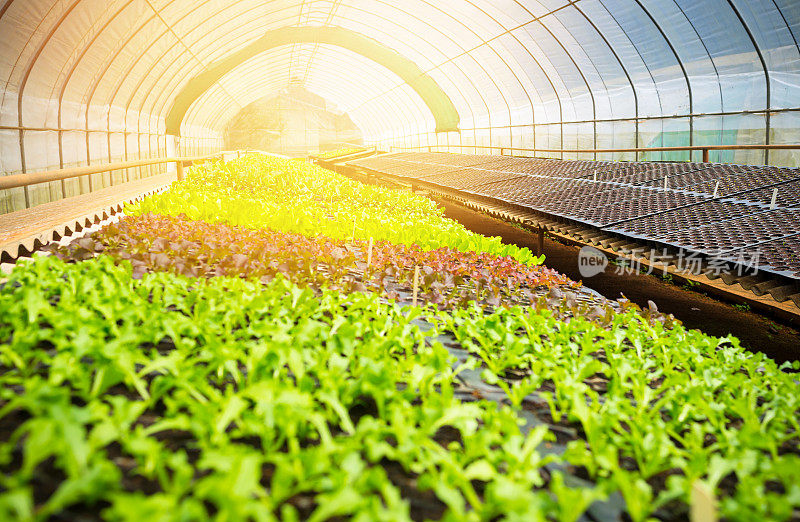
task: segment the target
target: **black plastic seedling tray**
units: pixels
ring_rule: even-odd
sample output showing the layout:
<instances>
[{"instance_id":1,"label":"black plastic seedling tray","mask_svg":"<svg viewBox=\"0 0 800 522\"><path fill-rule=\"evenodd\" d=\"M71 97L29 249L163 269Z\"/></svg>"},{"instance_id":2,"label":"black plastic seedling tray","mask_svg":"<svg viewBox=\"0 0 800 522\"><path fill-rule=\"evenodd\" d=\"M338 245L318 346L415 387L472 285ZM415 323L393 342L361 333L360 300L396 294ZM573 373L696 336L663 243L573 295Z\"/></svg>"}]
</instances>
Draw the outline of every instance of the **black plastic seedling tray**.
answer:
<instances>
[{"instance_id":1,"label":"black plastic seedling tray","mask_svg":"<svg viewBox=\"0 0 800 522\"><path fill-rule=\"evenodd\" d=\"M708 256L741 257L762 249L757 263L765 269L800 279L800 266L795 253L800 248L799 239L791 234L800 233L800 169L699 163L645 162L633 163L578 160L573 161L432 153L403 153L381 158L369 158L367 168L393 175L419 179L438 186L540 212L646 242L672 246ZM778 191L773 207L774 189Z\"/></svg>"}]
</instances>

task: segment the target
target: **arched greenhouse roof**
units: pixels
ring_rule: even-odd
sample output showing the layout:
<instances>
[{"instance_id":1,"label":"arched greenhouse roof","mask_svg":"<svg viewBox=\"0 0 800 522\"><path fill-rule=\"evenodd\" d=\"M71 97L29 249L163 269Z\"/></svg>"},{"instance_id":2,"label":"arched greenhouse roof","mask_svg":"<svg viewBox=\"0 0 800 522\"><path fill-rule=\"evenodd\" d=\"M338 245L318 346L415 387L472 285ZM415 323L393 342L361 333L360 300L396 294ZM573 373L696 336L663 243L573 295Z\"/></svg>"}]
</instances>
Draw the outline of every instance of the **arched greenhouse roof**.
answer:
<instances>
[{"instance_id":1,"label":"arched greenhouse roof","mask_svg":"<svg viewBox=\"0 0 800 522\"><path fill-rule=\"evenodd\" d=\"M219 150L224 126L243 106L299 82L350 115L368 142L381 146L477 152L493 147L568 149L797 142L800 124L800 4L789 0L415 0L257 0L192 2L184 0L6 0L0 9L1 171L13 173L166 153L170 134L181 134L181 147L188 152ZM712 159L746 163L798 164L794 151L749 151L714 152ZM637 159L690 159L688 152L652 152ZM632 159L631 154L576 154L561 154L565 158Z\"/></svg>"}]
</instances>

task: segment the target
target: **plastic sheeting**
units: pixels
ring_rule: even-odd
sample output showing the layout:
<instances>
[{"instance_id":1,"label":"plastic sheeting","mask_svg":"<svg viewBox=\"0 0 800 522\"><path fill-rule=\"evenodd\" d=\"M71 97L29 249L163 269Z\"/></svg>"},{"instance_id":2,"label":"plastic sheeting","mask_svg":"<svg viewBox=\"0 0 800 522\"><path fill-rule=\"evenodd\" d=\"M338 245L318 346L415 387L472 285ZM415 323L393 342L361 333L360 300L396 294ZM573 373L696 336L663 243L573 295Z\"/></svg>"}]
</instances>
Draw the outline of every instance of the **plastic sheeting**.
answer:
<instances>
[{"instance_id":1,"label":"plastic sheeting","mask_svg":"<svg viewBox=\"0 0 800 522\"><path fill-rule=\"evenodd\" d=\"M249 105L230 119L225 129L225 147L231 150L256 150L267 151L288 157L306 157L310 151L329 151L343 148L363 147L363 139L361 131L348 115L329 105L326 100L301 86L293 84L277 96L264 98Z\"/></svg>"},{"instance_id":2,"label":"plastic sheeting","mask_svg":"<svg viewBox=\"0 0 800 522\"><path fill-rule=\"evenodd\" d=\"M293 78L348 112L370 142L384 148L405 147L459 152L500 153L484 147L577 148L800 142L800 3L792 0L362 0L5 0L0 10L0 169L7 174L165 154L170 138L165 135L165 118L178 92L197 74L272 30L288 27L338 27L371 38L412 61L438 84L458 109L460 132L436 133L432 112L408 84L382 65L335 46L297 43L270 50L236 67L193 103L181 125L180 153L193 154L219 150L226 121L246 104L284 89ZM0 195L0 211L9 211L147 174L137 171L18 189ZM726 151L712 154L711 160L789 165L800 163L797 151ZM689 153L653 153L639 156L641 160L690 160ZM565 154L566 158L635 159L625 154Z\"/></svg>"}]
</instances>

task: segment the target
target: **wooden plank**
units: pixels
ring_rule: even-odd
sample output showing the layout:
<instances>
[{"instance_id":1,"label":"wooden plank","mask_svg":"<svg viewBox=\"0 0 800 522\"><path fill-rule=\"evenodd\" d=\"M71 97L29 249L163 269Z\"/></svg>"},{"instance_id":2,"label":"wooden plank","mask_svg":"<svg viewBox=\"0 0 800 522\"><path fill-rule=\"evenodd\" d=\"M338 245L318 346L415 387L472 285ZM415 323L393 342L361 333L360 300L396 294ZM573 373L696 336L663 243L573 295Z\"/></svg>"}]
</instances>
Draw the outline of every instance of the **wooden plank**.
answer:
<instances>
[{"instance_id":1,"label":"wooden plank","mask_svg":"<svg viewBox=\"0 0 800 522\"><path fill-rule=\"evenodd\" d=\"M83 227L99 218L118 212L124 204L137 200L146 195L163 190L176 180L176 173L167 173L126 183L7 214L0 215L0 254L5 259L18 257L22 251L31 251L38 245L44 245L53 240L55 235L62 236L66 229L74 230L76 226Z\"/></svg>"}]
</instances>

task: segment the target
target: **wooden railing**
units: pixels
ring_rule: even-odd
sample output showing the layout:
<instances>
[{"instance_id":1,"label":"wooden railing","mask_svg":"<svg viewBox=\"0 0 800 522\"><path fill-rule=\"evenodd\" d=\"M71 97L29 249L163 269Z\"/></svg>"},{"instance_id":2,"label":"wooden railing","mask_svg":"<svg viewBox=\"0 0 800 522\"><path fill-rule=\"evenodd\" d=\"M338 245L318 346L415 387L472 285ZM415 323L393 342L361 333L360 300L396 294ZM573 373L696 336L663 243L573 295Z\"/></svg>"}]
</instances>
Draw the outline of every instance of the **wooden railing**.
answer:
<instances>
[{"instance_id":1,"label":"wooden railing","mask_svg":"<svg viewBox=\"0 0 800 522\"><path fill-rule=\"evenodd\" d=\"M0 190L28 186L36 184L58 181L77 177L126 169L156 165L170 164L175 163L178 181L183 179L185 166L200 162L223 159L234 154L237 158L250 151L226 151L207 156L192 157L157 158L116 163L92 165L72 168L10 175L0 177Z\"/></svg>"},{"instance_id":2,"label":"wooden railing","mask_svg":"<svg viewBox=\"0 0 800 522\"><path fill-rule=\"evenodd\" d=\"M706 145L684 146L650 147L624 148L582 149L548 149L474 145L434 145L414 147L392 147L392 150L426 150L431 153L436 149L449 148L500 151L501 155L518 152L532 153L569 154L625 153L636 153L638 158L638 153L658 152L702 151L702 162L709 163L709 151L728 150L800 150L800 144L765 144L759 145L747 144L745 145Z\"/></svg>"}]
</instances>

